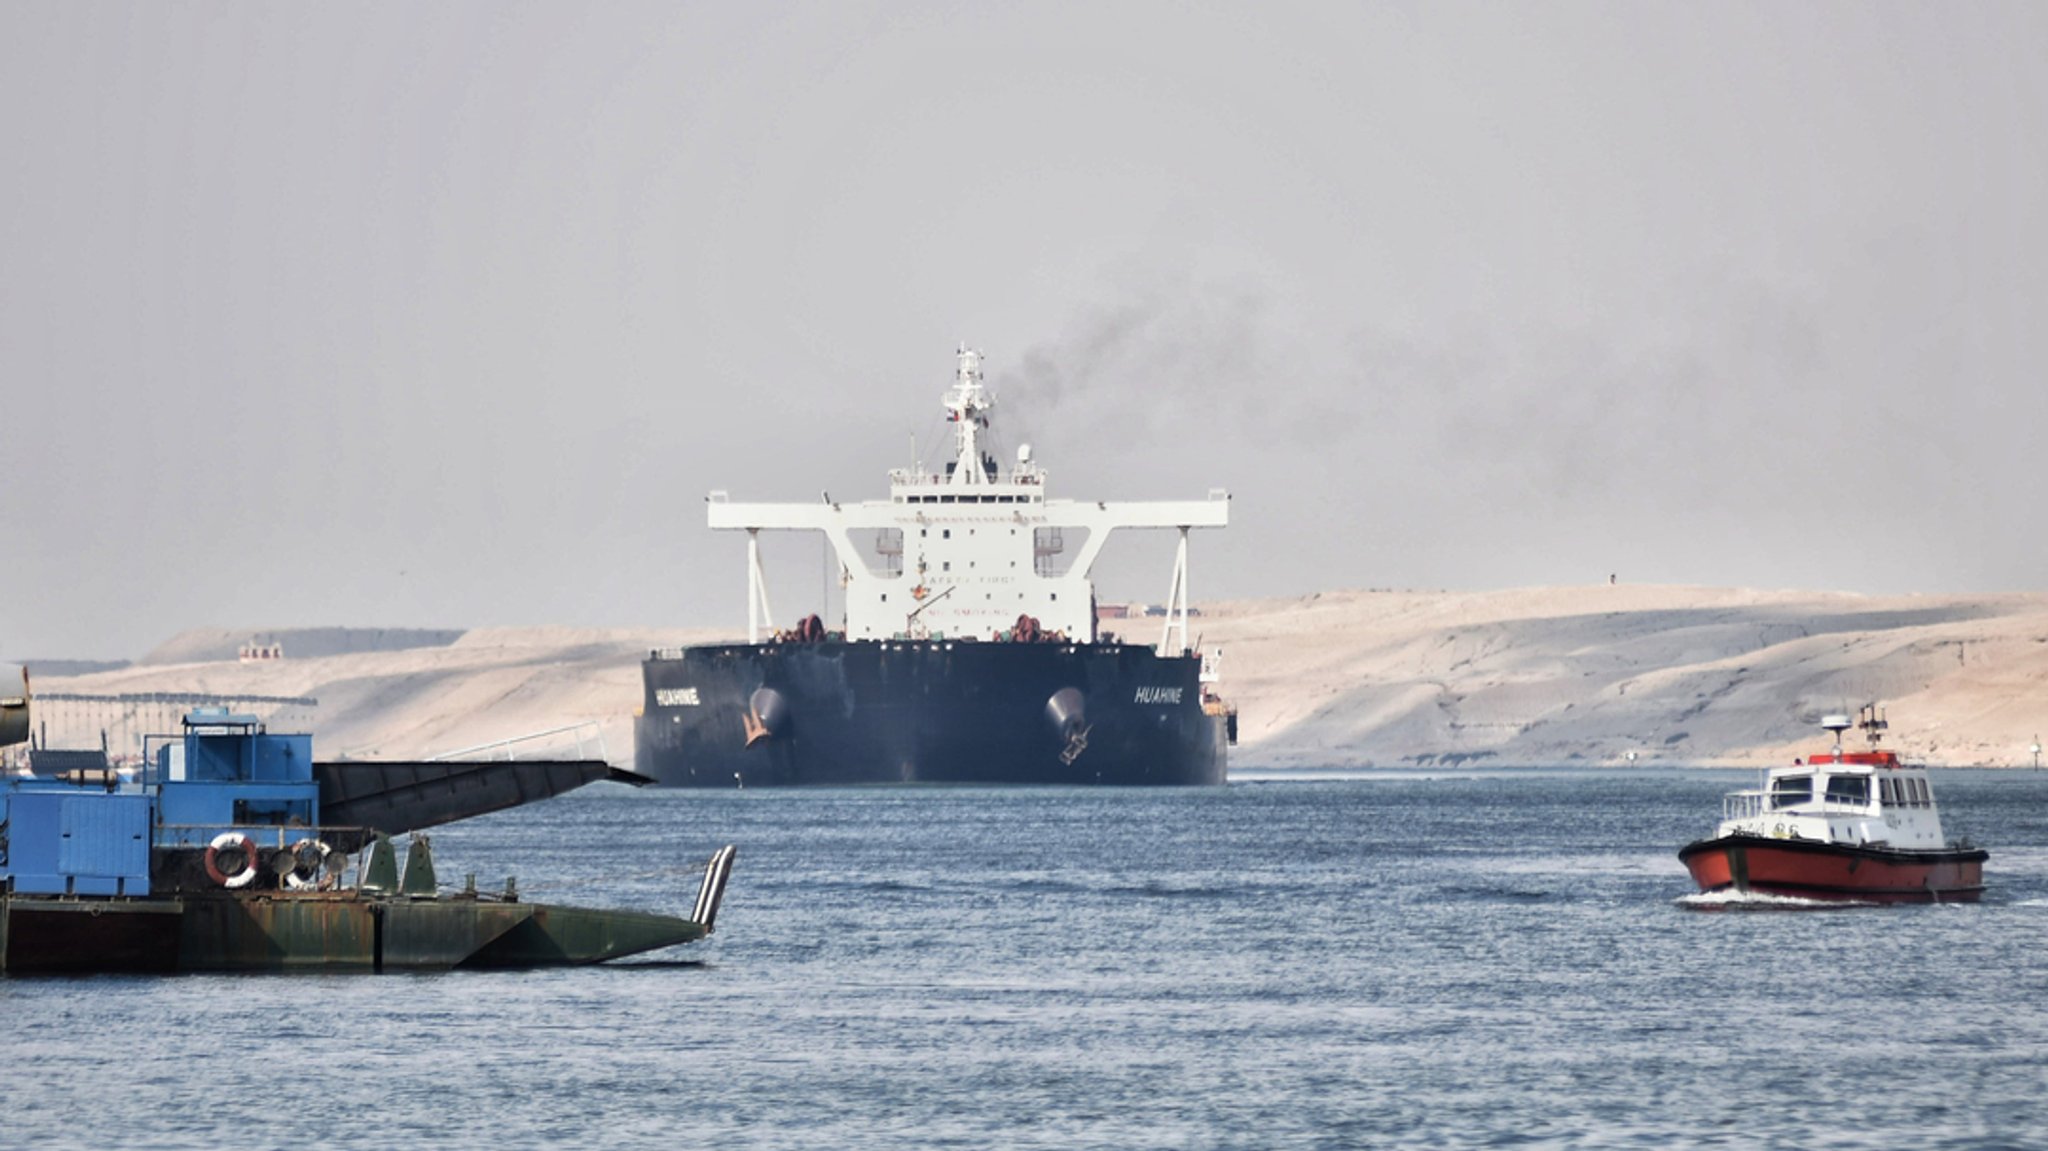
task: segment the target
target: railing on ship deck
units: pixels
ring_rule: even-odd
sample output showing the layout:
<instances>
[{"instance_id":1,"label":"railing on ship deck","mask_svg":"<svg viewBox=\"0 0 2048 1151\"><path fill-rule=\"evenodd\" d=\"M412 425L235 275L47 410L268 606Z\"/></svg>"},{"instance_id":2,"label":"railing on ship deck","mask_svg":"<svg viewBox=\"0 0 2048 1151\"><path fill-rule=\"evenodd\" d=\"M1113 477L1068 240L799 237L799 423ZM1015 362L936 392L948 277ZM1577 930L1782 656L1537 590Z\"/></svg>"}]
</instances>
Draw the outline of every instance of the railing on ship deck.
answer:
<instances>
[{"instance_id":1,"label":"railing on ship deck","mask_svg":"<svg viewBox=\"0 0 2048 1151\"><path fill-rule=\"evenodd\" d=\"M539 758L538 752L573 745L575 758L607 759L602 727L595 719L525 734L426 757L426 763L466 759L503 760L511 761L522 758ZM594 743L595 755L590 755L590 748Z\"/></svg>"},{"instance_id":2,"label":"railing on ship deck","mask_svg":"<svg viewBox=\"0 0 2048 1151\"><path fill-rule=\"evenodd\" d=\"M1773 793L1760 790L1748 790L1725 794L1723 802L1723 820L1732 820L1760 816L1770 812L1805 815L1870 815L1874 813L1873 805L1865 801L1850 801L1824 797L1818 800L1799 793L1789 793L1790 802L1772 805Z\"/></svg>"}]
</instances>

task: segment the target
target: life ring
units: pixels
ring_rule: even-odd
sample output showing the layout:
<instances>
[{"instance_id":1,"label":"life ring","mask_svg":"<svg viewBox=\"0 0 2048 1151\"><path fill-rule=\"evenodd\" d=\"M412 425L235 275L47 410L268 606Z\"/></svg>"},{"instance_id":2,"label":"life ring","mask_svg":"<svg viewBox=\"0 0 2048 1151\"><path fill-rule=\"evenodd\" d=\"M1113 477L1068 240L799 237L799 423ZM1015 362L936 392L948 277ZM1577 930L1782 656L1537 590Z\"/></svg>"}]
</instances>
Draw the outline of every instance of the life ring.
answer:
<instances>
[{"instance_id":1,"label":"life ring","mask_svg":"<svg viewBox=\"0 0 2048 1151\"><path fill-rule=\"evenodd\" d=\"M1785 839L1789 837L1786 825L1779 823L1774 826L1772 834L1776 838L1781 839Z\"/></svg>"},{"instance_id":2,"label":"life ring","mask_svg":"<svg viewBox=\"0 0 2048 1151\"><path fill-rule=\"evenodd\" d=\"M245 887L255 880L259 869L258 853L255 845L249 837L240 832L230 831L216 835L205 852L204 865L208 877L223 887L234 889ZM240 852L243 865L232 874L223 870L220 861L223 855L232 852Z\"/></svg>"},{"instance_id":3,"label":"life ring","mask_svg":"<svg viewBox=\"0 0 2048 1151\"><path fill-rule=\"evenodd\" d=\"M296 891L324 889L328 886L326 868L332 852L330 847L320 840L307 838L295 842L287 849L293 865L281 873L281 882L286 889Z\"/></svg>"}]
</instances>

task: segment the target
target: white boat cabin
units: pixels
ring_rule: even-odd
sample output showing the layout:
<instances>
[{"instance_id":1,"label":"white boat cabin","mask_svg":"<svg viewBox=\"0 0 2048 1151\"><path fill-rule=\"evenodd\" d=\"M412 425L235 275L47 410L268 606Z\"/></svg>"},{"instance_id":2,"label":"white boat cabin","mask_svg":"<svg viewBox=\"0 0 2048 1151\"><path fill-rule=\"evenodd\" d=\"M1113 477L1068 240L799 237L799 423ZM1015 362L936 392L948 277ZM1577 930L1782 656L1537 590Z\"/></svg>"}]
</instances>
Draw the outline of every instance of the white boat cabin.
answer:
<instances>
[{"instance_id":1,"label":"white boat cabin","mask_svg":"<svg viewBox=\"0 0 2048 1151\"><path fill-rule=\"evenodd\" d=\"M1928 775L1923 766L1902 761L1896 753L1874 748L1886 725L1874 708L1866 708L1859 725L1869 733L1872 751L1844 753L1838 733L1850 725L1846 716L1826 716L1822 725L1838 735L1833 752L1814 755L1807 762L1769 769L1761 787L1727 794L1718 834L1809 840L1834 844L1908 850L1942 849L1946 844Z\"/></svg>"}]
</instances>

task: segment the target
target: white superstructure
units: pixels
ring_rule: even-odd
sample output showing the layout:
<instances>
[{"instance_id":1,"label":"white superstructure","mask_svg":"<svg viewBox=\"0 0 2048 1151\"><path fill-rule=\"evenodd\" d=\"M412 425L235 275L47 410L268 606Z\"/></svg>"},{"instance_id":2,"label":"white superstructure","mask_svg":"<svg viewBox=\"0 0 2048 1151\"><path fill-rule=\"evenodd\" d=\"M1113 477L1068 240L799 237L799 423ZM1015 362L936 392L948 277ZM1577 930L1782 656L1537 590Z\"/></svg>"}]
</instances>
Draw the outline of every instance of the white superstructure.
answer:
<instances>
[{"instance_id":1,"label":"white superstructure","mask_svg":"<svg viewBox=\"0 0 2048 1151\"><path fill-rule=\"evenodd\" d=\"M1722 819L1716 834L1723 836L1742 834L1779 839L1800 839L1834 844L1902 850L1939 850L1947 845L1926 771L1876 747L1887 724L1875 707L1867 707L1856 725L1866 731L1872 750L1844 754L1839 735L1852 724L1846 715L1825 717L1821 723L1837 737L1831 753L1813 756L1808 763L1769 769L1761 787L1725 795Z\"/></svg>"},{"instance_id":2,"label":"white superstructure","mask_svg":"<svg viewBox=\"0 0 2048 1151\"><path fill-rule=\"evenodd\" d=\"M757 536L765 529L823 531L835 551L845 592L845 634L849 640L938 637L992 640L1013 632L1022 616L1032 617L1040 630L1091 643L1095 638L1094 596L1089 571L1111 532L1120 528L1178 529L1180 535L1160 645L1166 651L1188 650L1188 531L1228 525L1229 495L1216 488L1203 500L1139 502L1049 500L1045 476L1024 445L1007 471L984 446L994 402L983 381L980 352L960 348L955 383L942 399L955 437L953 457L939 473L916 467L891 471L889 499L847 503L738 503L715 491L708 499L709 526L748 532L749 642L758 642L773 626Z\"/></svg>"}]
</instances>

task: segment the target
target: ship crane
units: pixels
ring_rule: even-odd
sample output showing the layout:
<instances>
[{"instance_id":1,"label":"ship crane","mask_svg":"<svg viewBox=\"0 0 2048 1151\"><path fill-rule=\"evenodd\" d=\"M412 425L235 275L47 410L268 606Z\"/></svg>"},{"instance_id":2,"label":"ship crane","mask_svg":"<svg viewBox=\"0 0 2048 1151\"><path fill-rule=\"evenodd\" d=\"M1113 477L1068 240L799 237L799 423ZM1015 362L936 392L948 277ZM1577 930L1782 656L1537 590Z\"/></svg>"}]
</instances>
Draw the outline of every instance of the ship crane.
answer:
<instances>
[{"instance_id":1,"label":"ship crane","mask_svg":"<svg viewBox=\"0 0 2048 1151\"><path fill-rule=\"evenodd\" d=\"M905 633L916 635L916 622L919 616L926 610L954 593L958 587L948 587L943 591L923 601L905 617Z\"/></svg>"}]
</instances>

